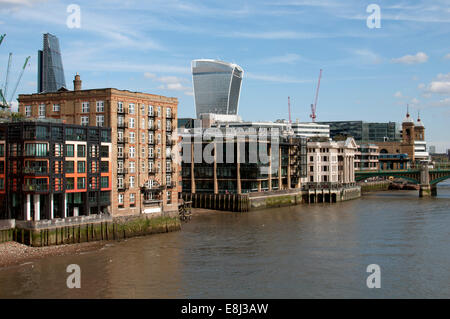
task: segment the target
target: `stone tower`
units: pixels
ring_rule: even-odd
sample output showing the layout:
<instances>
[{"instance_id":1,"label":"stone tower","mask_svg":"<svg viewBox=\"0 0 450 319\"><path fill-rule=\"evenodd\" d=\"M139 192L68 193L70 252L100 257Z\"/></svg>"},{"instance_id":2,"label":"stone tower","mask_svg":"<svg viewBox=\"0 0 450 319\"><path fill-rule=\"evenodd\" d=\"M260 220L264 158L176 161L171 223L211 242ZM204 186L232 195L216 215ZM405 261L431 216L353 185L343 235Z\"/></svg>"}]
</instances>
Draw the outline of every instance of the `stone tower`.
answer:
<instances>
[{"instance_id":1,"label":"stone tower","mask_svg":"<svg viewBox=\"0 0 450 319\"><path fill-rule=\"evenodd\" d=\"M420 118L420 114L419 113L418 118L416 124L414 128L415 136L415 140L418 141L425 141L425 128Z\"/></svg>"},{"instance_id":2,"label":"stone tower","mask_svg":"<svg viewBox=\"0 0 450 319\"><path fill-rule=\"evenodd\" d=\"M406 115L406 116L402 123L402 137L403 143L410 145L414 144L415 136L415 125L413 120L409 113L409 108Z\"/></svg>"}]
</instances>

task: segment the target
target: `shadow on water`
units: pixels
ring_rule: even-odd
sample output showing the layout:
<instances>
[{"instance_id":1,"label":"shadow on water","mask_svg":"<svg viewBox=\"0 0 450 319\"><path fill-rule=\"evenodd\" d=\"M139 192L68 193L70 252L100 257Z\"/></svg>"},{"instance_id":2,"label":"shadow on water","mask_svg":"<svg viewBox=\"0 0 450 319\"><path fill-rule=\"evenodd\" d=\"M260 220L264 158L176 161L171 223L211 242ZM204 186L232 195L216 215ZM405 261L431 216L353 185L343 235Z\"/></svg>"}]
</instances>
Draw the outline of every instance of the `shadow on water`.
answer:
<instances>
[{"instance_id":1,"label":"shadow on water","mask_svg":"<svg viewBox=\"0 0 450 319\"><path fill-rule=\"evenodd\" d=\"M251 298L318 298L322 297L341 298L357 297L366 298L383 298L450 297L450 280L448 276L450 261L450 184L441 184L438 189L438 196L434 198L418 198L418 191L376 192L356 200L334 204L303 205L238 214L219 212L196 217L179 232L151 236L112 243L98 251L72 256L49 257L32 263L0 270L0 298L78 298ZM382 289L368 289L366 285L367 274L366 269L369 264L379 264L382 272ZM79 264L82 271L82 289L68 289L66 285L68 264Z\"/></svg>"}]
</instances>

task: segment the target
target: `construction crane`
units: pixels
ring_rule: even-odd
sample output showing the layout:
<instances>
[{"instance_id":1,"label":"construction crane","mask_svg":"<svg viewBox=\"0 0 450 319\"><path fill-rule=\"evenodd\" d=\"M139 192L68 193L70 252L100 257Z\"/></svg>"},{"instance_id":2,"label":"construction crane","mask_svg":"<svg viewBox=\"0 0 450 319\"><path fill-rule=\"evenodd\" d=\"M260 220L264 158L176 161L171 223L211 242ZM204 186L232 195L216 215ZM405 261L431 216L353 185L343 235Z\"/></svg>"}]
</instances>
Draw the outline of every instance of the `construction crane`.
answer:
<instances>
[{"instance_id":1,"label":"construction crane","mask_svg":"<svg viewBox=\"0 0 450 319\"><path fill-rule=\"evenodd\" d=\"M7 92L9 80L11 66L12 58L12 53L9 53L8 65L7 68L5 81L3 89L3 93L5 97L7 96Z\"/></svg>"},{"instance_id":2,"label":"construction crane","mask_svg":"<svg viewBox=\"0 0 450 319\"><path fill-rule=\"evenodd\" d=\"M25 60L25 62L23 66L17 81L13 91L11 95L11 97L9 105L11 105L12 102L16 92L21 79L25 70L26 66L27 66L29 61L31 57L29 55Z\"/></svg>"},{"instance_id":3,"label":"construction crane","mask_svg":"<svg viewBox=\"0 0 450 319\"><path fill-rule=\"evenodd\" d=\"M292 123L291 118L291 107L290 102L290 98L288 95L288 109L289 117L289 121L290 125Z\"/></svg>"},{"instance_id":4,"label":"construction crane","mask_svg":"<svg viewBox=\"0 0 450 319\"><path fill-rule=\"evenodd\" d=\"M9 56L8 65L5 82L3 87L3 91L0 87L0 108L10 108L10 106L12 102L20 82L27 65L31 57L29 55L25 60L25 62L22 68L20 73L10 97L10 101L8 104L7 96L7 92L9 81L11 65L12 57L12 53L10 53ZM0 44L2 43L6 35L7 34L4 34L0 36Z\"/></svg>"},{"instance_id":5,"label":"construction crane","mask_svg":"<svg viewBox=\"0 0 450 319\"><path fill-rule=\"evenodd\" d=\"M321 79L322 75L322 69L320 69L319 77L318 82L314 103L315 104L311 104L311 114L310 116L312 120L314 123L317 116L316 117L316 112L318 97L320 86Z\"/></svg>"}]
</instances>

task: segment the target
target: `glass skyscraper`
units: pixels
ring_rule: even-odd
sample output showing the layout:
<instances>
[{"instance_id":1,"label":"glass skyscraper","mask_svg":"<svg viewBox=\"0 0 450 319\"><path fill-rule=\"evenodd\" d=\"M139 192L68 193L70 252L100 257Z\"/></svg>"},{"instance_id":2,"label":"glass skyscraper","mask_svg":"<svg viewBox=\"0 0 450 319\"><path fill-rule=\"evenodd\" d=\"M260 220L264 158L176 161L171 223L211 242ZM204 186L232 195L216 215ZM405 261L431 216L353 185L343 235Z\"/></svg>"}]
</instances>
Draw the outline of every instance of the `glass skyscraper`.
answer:
<instances>
[{"instance_id":1,"label":"glass skyscraper","mask_svg":"<svg viewBox=\"0 0 450 319\"><path fill-rule=\"evenodd\" d=\"M216 60L203 59L192 61L192 69L194 93L195 104L197 117L201 114L207 113L233 115L237 115L238 111L239 99L243 75L243 69L238 65Z\"/></svg>"},{"instance_id":2,"label":"glass skyscraper","mask_svg":"<svg viewBox=\"0 0 450 319\"><path fill-rule=\"evenodd\" d=\"M372 142L395 141L401 141L401 126L395 122L379 123L359 121L333 121L331 122L318 122L321 124L328 124L330 127L330 137L342 136L346 137L351 136L358 142Z\"/></svg>"},{"instance_id":3,"label":"glass skyscraper","mask_svg":"<svg viewBox=\"0 0 450 319\"><path fill-rule=\"evenodd\" d=\"M54 92L58 90L62 87L66 87L64 72L58 38L55 36L48 33L43 35L43 50L38 50L38 93L45 92Z\"/></svg>"}]
</instances>

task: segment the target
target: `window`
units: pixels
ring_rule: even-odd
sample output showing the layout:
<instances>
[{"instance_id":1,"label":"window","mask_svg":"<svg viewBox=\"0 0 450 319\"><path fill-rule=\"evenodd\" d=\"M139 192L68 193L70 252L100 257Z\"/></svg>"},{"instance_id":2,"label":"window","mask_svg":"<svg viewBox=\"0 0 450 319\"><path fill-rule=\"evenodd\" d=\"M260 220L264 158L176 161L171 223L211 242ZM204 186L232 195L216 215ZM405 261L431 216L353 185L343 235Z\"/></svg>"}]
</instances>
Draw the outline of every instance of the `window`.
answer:
<instances>
[{"instance_id":1,"label":"window","mask_svg":"<svg viewBox=\"0 0 450 319\"><path fill-rule=\"evenodd\" d=\"M141 134L141 143L145 143L146 135L144 132L142 133Z\"/></svg>"},{"instance_id":2,"label":"window","mask_svg":"<svg viewBox=\"0 0 450 319\"><path fill-rule=\"evenodd\" d=\"M314 172L314 166L310 166L310 172Z\"/></svg>"},{"instance_id":3,"label":"window","mask_svg":"<svg viewBox=\"0 0 450 319\"><path fill-rule=\"evenodd\" d=\"M82 102L82 113L89 113L89 102Z\"/></svg>"},{"instance_id":4,"label":"window","mask_svg":"<svg viewBox=\"0 0 450 319\"><path fill-rule=\"evenodd\" d=\"M86 126L90 125L89 124L89 117L87 116L81 116L81 125Z\"/></svg>"},{"instance_id":5,"label":"window","mask_svg":"<svg viewBox=\"0 0 450 319\"><path fill-rule=\"evenodd\" d=\"M66 147L66 157L74 157L74 145L72 144L67 144Z\"/></svg>"},{"instance_id":6,"label":"window","mask_svg":"<svg viewBox=\"0 0 450 319\"><path fill-rule=\"evenodd\" d=\"M124 127L125 119L125 117L123 116L119 116L118 119L118 127Z\"/></svg>"},{"instance_id":7,"label":"window","mask_svg":"<svg viewBox=\"0 0 450 319\"><path fill-rule=\"evenodd\" d=\"M160 130L161 128L161 122L159 119L157 122L157 129Z\"/></svg>"},{"instance_id":8,"label":"window","mask_svg":"<svg viewBox=\"0 0 450 319\"><path fill-rule=\"evenodd\" d=\"M141 147L141 157L144 158L145 158L145 147Z\"/></svg>"},{"instance_id":9,"label":"window","mask_svg":"<svg viewBox=\"0 0 450 319\"><path fill-rule=\"evenodd\" d=\"M129 114L135 114L135 104L131 103L129 105L128 112L129 110Z\"/></svg>"},{"instance_id":10,"label":"window","mask_svg":"<svg viewBox=\"0 0 450 319\"><path fill-rule=\"evenodd\" d=\"M101 173L108 173L109 171L109 162L107 161L102 161L101 164ZM123 166L123 161L122 164Z\"/></svg>"},{"instance_id":11,"label":"window","mask_svg":"<svg viewBox=\"0 0 450 319\"><path fill-rule=\"evenodd\" d=\"M135 142L135 133L133 132L129 132L129 143L130 143L134 144Z\"/></svg>"},{"instance_id":12,"label":"window","mask_svg":"<svg viewBox=\"0 0 450 319\"><path fill-rule=\"evenodd\" d=\"M27 105L26 107L25 105L25 116L27 117L31 117L32 113L32 109L31 105Z\"/></svg>"},{"instance_id":13,"label":"window","mask_svg":"<svg viewBox=\"0 0 450 319\"><path fill-rule=\"evenodd\" d=\"M149 168L149 172L153 172L153 168L154 164L153 161L149 161L148 164Z\"/></svg>"},{"instance_id":14,"label":"window","mask_svg":"<svg viewBox=\"0 0 450 319\"><path fill-rule=\"evenodd\" d=\"M109 157L109 147L107 146L101 146L100 149L100 153L101 155L99 156L104 157Z\"/></svg>"},{"instance_id":15,"label":"window","mask_svg":"<svg viewBox=\"0 0 450 319\"><path fill-rule=\"evenodd\" d=\"M104 112L104 101L97 101L96 104L96 112Z\"/></svg>"},{"instance_id":16,"label":"window","mask_svg":"<svg viewBox=\"0 0 450 319\"><path fill-rule=\"evenodd\" d=\"M67 161L65 162L66 168L66 173L74 173L74 161Z\"/></svg>"},{"instance_id":17,"label":"window","mask_svg":"<svg viewBox=\"0 0 450 319\"><path fill-rule=\"evenodd\" d=\"M161 117L161 108L162 107L158 106L157 111L157 117Z\"/></svg>"},{"instance_id":18,"label":"window","mask_svg":"<svg viewBox=\"0 0 450 319\"><path fill-rule=\"evenodd\" d=\"M0 157L4 157L4 153L5 145L4 144L0 144Z\"/></svg>"},{"instance_id":19,"label":"window","mask_svg":"<svg viewBox=\"0 0 450 319\"><path fill-rule=\"evenodd\" d=\"M149 153L149 158L153 158L154 154L154 150L153 147L149 147L149 151L148 149Z\"/></svg>"},{"instance_id":20,"label":"window","mask_svg":"<svg viewBox=\"0 0 450 319\"><path fill-rule=\"evenodd\" d=\"M172 195L171 197L171 192L167 192L167 203L170 204L171 203Z\"/></svg>"},{"instance_id":21,"label":"window","mask_svg":"<svg viewBox=\"0 0 450 319\"><path fill-rule=\"evenodd\" d=\"M153 133L149 133L149 143L152 144L154 143L154 134Z\"/></svg>"},{"instance_id":22,"label":"window","mask_svg":"<svg viewBox=\"0 0 450 319\"><path fill-rule=\"evenodd\" d=\"M72 176L71 178L67 178L66 187L67 190L73 190L74 188L74 179Z\"/></svg>"},{"instance_id":23,"label":"window","mask_svg":"<svg viewBox=\"0 0 450 319\"><path fill-rule=\"evenodd\" d=\"M105 176L107 177L101 177L101 188L109 188L109 177Z\"/></svg>"},{"instance_id":24,"label":"window","mask_svg":"<svg viewBox=\"0 0 450 319\"><path fill-rule=\"evenodd\" d=\"M124 201L124 194L119 194L118 197L118 201L119 205L123 205Z\"/></svg>"},{"instance_id":25,"label":"window","mask_svg":"<svg viewBox=\"0 0 450 319\"><path fill-rule=\"evenodd\" d=\"M123 104L123 102L118 102L117 107L118 113L124 113Z\"/></svg>"},{"instance_id":26,"label":"window","mask_svg":"<svg viewBox=\"0 0 450 319\"><path fill-rule=\"evenodd\" d=\"M4 188L4 180L2 177L0 180L0 190L3 190Z\"/></svg>"},{"instance_id":27,"label":"window","mask_svg":"<svg viewBox=\"0 0 450 319\"><path fill-rule=\"evenodd\" d=\"M153 119L149 119L148 122L148 129L153 129L154 127L154 120Z\"/></svg>"},{"instance_id":28,"label":"window","mask_svg":"<svg viewBox=\"0 0 450 319\"><path fill-rule=\"evenodd\" d=\"M129 121L129 128L134 128L135 126L135 119L134 118L130 118Z\"/></svg>"},{"instance_id":29,"label":"window","mask_svg":"<svg viewBox=\"0 0 450 319\"><path fill-rule=\"evenodd\" d=\"M136 194L132 193L130 195L130 204L135 204L135 195Z\"/></svg>"},{"instance_id":30,"label":"window","mask_svg":"<svg viewBox=\"0 0 450 319\"><path fill-rule=\"evenodd\" d=\"M45 108L45 104L40 104L39 107L39 118L45 118L46 114L44 113L46 113L45 110L46 112Z\"/></svg>"},{"instance_id":31,"label":"window","mask_svg":"<svg viewBox=\"0 0 450 319\"><path fill-rule=\"evenodd\" d=\"M166 110L166 116L167 118L171 118L171 108L168 107Z\"/></svg>"},{"instance_id":32,"label":"window","mask_svg":"<svg viewBox=\"0 0 450 319\"><path fill-rule=\"evenodd\" d=\"M171 180L171 175L167 175L166 178L166 185L170 186L171 184L172 178Z\"/></svg>"},{"instance_id":33,"label":"window","mask_svg":"<svg viewBox=\"0 0 450 319\"><path fill-rule=\"evenodd\" d=\"M99 127L103 127L104 125L104 115L97 115L96 118L96 126Z\"/></svg>"},{"instance_id":34,"label":"window","mask_svg":"<svg viewBox=\"0 0 450 319\"><path fill-rule=\"evenodd\" d=\"M168 161L166 163L166 172L170 173L171 171L171 163L172 162Z\"/></svg>"},{"instance_id":35,"label":"window","mask_svg":"<svg viewBox=\"0 0 450 319\"><path fill-rule=\"evenodd\" d=\"M157 144L161 144L161 134L158 134L157 137Z\"/></svg>"},{"instance_id":36,"label":"window","mask_svg":"<svg viewBox=\"0 0 450 319\"><path fill-rule=\"evenodd\" d=\"M25 144L25 156L48 156L48 145L43 143L38 143L34 144Z\"/></svg>"},{"instance_id":37,"label":"window","mask_svg":"<svg viewBox=\"0 0 450 319\"><path fill-rule=\"evenodd\" d=\"M141 129L145 129L145 122L146 124L145 118L141 118Z\"/></svg>"},{"instance_id":38,"label":"window","mask_svg":"<svg viewBox=\"0 0 450 319\"><path fill-rule=\"evenodd\" d=\"M134 188L135 177L134 176L130 176L129 179L129 184L130 188Z\"/></svg>"},{"instance_id":39,"label":"window","mask_svg":"<svg viewBox=\"0 0 450 319\"><path fill-rule=\"evenodd\" d=\"M77 162L77 172L80 173L85 173L86 171L86 162L84 161L81 161Z\"/></svg>"},{"instance_id":40,"label":"window","mask_svg":"<svg viewBox=\"0 0 450 319\"><path fill-rule=\"evenodd\" d=\"M151 116L153 115L153 107L154 106L150 105L148 107L148 115Z\"/></svg>"},{"instance_id":41,"label":"window","mask_svg":"<svg viewBox=\"0 0 450 319\"><path fill-rule=\"evenodd\" d=\"M118 182L118 188L121 189L125 186L124 185L123 177L119 177L117 178Z\"/></svg>"},{"instance_id":42,"label":"window","mask_svg":"<svg viewBox=\"0 0 450 319\"><path fill-rule=\"evenodd\" d=\"M80 157L86 157L86 146L84 145L77 145L77 156Z\"/></svg>"},{"instance_id":43,"label":"window","mask_svg":"<svg viewBox=\"0 0 450 319\"><path fill-rule=\"evenodd\" d=\"M117 153L118 157L121 157L119 158L123 157L123 146L118 146L118 150Z\"/></svg>"},{"instance_id":44,"label":"window","mask_svg":"<svg viewBox=\"0 0 450 319\"><path fill-rule=\"evenodd\" d=\"M135 162L130 161L129 164L129 173L135 173Z\"/></svg>"},{"instance_id":45,"label":"window","mask_svg":"<svg viewBox=\"0 0 450 319\"><path fill-rule=\"evenodd\" d=\"M77 178L77 189L85 189L86 187L86 181L85 177L80 177L82 178Z\"/></svg>"},{"instance_id":46,"label":"window","mask_svg":"<svg viewBox=\"0 0 450 319\"><path fill-rule=\"evenodd\" d=\"M53 104L53 112L60 112L60 105L58 104Z\"/></svg>"},{"instance_id":47,"label":"window","mask_svg":"<svg viewBox=\"0 0 450 319\"><path fill-rule=\"evenodd\" d=\"M141 115L145 115L145 111L146 107L145 104L141 104L140 108L141 110Z\"/></svg>"},{"instance_id":48,"label":"window","mask_svg":"<svg viewBox=\"0 0 450 319\"><path fill-rule=\"evenodd\" d=\"M166 130L169 131L172 129L172 124L171 120L166 120Z\"/></svg>"},{"instance_id":49,"label":"window","mask_svg":"<svg viewBox=\"0 0 450 319\"><path fill-rule=\"evenodd\" d=\"M130 146L132 147L129 148L129 156L130 158L134 158L135 156L135 147Z\"/></svg>"},{"instance_id":50,"label":"window","mask_svg":"<svg viewBox=\"0 0 450 319\"><path fill-rule=\"evenodd\" d=\"M145 173L146 165L145 166L145 161L141 161L141 173Z\"/></svg>"}]
</instances>

